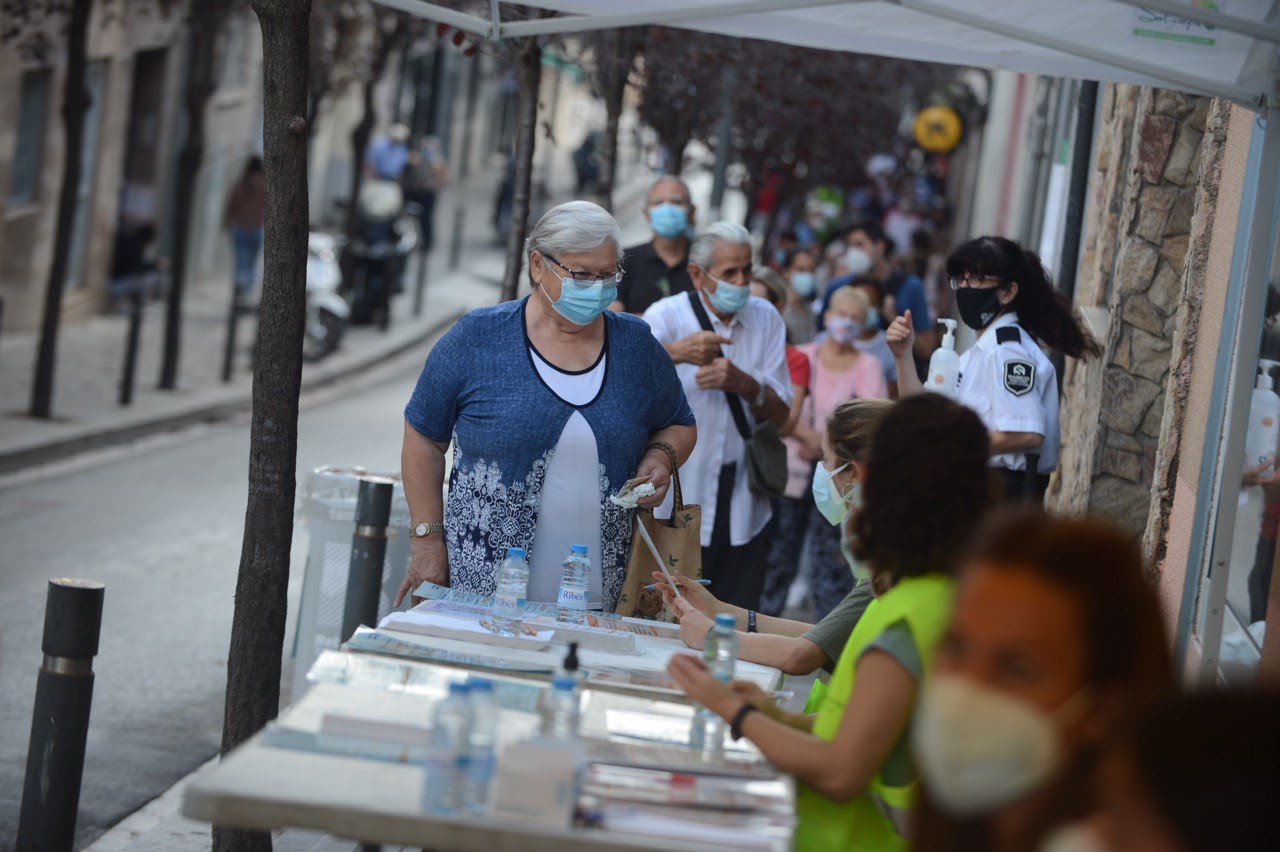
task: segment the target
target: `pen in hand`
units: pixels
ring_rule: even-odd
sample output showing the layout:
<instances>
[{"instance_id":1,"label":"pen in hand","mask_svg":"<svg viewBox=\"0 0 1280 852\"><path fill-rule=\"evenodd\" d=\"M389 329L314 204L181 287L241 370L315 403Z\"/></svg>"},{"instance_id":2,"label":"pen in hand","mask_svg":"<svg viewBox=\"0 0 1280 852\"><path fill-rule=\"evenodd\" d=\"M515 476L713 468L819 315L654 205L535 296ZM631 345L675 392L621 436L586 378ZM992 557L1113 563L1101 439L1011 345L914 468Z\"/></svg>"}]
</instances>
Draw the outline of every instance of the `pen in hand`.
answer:
<instances>
[{"instance_id":1,"label":"pen in hand","mask_svg":"<svg viewBox=\"0 0 1280 852\"><path fill-rule=\"evenodd\" d=\"M706 579L698 579L696 580L691 580L691 582L695 582L704 586L709 586L711 583L711 581ZM656 588L658 584L650 584L643 587L644 590L652 590Z\"/></svg>"}]
</instances>

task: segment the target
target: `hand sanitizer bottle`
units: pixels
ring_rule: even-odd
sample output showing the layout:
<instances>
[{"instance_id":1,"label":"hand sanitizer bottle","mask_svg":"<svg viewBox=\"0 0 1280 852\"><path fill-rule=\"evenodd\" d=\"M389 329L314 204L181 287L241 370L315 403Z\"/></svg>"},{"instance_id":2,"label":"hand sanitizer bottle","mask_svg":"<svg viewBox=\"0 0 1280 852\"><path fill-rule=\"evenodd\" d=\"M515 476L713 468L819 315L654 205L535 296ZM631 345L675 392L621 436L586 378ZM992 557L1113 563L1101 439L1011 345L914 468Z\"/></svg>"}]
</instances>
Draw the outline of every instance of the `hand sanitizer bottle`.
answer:
<instances>
[{"instance_id":1,"label":"hand sanitizer bottle","mask_svg":"<svg viewBox=\"0 0 1280 852\"><path fill-rule=\"evenodd\" d=\"M1280 442L1280 397L1274 390L1275 383L1270 373L1271 368L1280 367L1280 362L1259 358L1258 374L1255 387L1252 393L1245 451L1245 469L1265 464L1277 453ZM1258 480L1270 480L1275 472L1271 466L1258 473Z\"/></svg>"},{"instance_id":2,"label":"hand sanitizer bottle","mask_svg":"<svg viewBox=\"0 0 1280 852\"><path fill-rule=\"evenodd\" d=\"M939 348L935 350L931 357L926 385L927 390L943 394L953 399L958 396L959 378L959 357L955 350L955 337L956 321L951 319L938 319L939 323L947 327L945 335Z\"/></svg>"}]
</instances>

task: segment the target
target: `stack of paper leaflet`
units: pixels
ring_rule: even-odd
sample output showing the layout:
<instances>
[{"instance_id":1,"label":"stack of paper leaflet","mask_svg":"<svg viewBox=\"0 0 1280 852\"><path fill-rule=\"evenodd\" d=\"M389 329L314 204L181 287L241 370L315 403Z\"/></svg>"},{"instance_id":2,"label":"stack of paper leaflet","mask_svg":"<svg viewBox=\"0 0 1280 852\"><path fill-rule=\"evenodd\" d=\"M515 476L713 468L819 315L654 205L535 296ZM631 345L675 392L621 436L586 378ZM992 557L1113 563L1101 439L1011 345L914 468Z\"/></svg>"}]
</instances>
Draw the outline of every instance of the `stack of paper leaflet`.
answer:
<instances>
[{"instance_id":1,"label":"stack of paper leaflet","mask_svg":"<svg viewBox=\"0 0 1280 852\"><path fill-rule=\"evenodd\" d=\"M392 612L379 623L379 629L398 631L498 647L505 647L536 651L544 650L551 642L554 632L550 630L530 630L528 635L514 635L497 632L491 629L487 610L482 619L465 613L423 610L425 603L407 612Z\"/></svg>"}]
</instances>

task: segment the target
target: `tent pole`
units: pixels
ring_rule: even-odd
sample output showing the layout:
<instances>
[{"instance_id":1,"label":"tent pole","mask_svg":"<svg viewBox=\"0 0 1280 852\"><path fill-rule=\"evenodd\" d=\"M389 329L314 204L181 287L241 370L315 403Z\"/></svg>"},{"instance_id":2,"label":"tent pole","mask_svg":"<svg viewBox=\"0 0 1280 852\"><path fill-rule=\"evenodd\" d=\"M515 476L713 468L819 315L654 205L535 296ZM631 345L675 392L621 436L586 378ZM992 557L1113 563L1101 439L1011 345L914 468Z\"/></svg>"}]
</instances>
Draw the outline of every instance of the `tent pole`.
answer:
<instances>
[{"instance_id":1,"label":"tent pole","mask_svg":"<svg viewBox=\"0 0 1280 852\"><path fill-rule=\"evenodd\" d=\"M715 18L822 7L867 2L869 0L733 0L729 2L690 3L683 7L645 8L634 11L562 16L546 19L509 22L502 25L501 37L557 34L654 24L661 25L678 25Z\"/></svg>"},{"instance_id":2,"label":"tent pole","mask_svg":"<svg viewBox=\"0 0 1280 852\"><path fill-rule=\"evenodd\" d=\"M1197 505L1193 532L1208 536L1208 559L1203 559L1203 539L1193 538L1191 556L1188 561L1179 620L1175 661L1185 664L1196 611L1201 612L1201 661L1193 677L1202 684L1213 684L1217 675L1228 580L1238 506L1236 498L1242 474L1245 437L1266 293L1272 276L1280 212L1277 208L1277 183L1280 179L1280 108L1273 107L1260 117L1262 138L1256 168L1246 175L1247 205L1243 204L1238 222L1248 228L1243 243L1238 239L1235 264L1243 264L1239 282L1239 301L1229 287L1226 320L1233 311L1237 315L1225 339L1220 342L1209 423L1223 424L1216 447L1207 443L1199 481L1211 483L1204 507ZM1202 577L1207 579L1207 586L1197 608L1197 594Z\"/></svg>"}]
</instances>

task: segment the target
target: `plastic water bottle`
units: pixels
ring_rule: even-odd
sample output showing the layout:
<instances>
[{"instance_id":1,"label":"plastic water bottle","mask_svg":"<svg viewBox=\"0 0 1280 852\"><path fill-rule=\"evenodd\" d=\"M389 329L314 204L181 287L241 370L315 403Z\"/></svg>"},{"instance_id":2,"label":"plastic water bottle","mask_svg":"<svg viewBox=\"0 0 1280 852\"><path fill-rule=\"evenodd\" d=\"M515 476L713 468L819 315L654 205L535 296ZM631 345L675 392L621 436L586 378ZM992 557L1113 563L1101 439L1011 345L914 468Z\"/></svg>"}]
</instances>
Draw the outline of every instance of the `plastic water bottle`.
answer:
<instances>
[{"instance_id":1,"label":"plastic water bottle","mask_svg":"<svg viewBox=\"0 0 1280 852\"><path fill-rule=\"evenodd\" d=\"M709 630L704 643L704 660L714 677L725 683L730 682L734 677L739 640L735 628L735 619L731 614L716 614L714 626Z\"/></svg>"},{"instance_id":2,"label":"plastic water bottle","mask_svg":"<svg viewBox=\"0 0 1280 852\"><path fill-rule=\"evenodd\" d=\"M471 707L471 720L469 746L470 753L464 805L470 810L477 812L485 812L495 761L495 743L498 718L498 706L494 698L492 681L481 678L471 678L468 684Z\"/></svg>"},{"instance_id":3,"label":"plastic water bottle","mask_svg":"<svg viewBox=\"0 0 1280 852\"><path fill-rule=\"evenodd\" d=\"M518 635L524 621L529 575L529 569L526 557L526 552L523 548L513 547L508 549L507 557L500 568L497 577L497 586L492 612L494 624L500 632Z\"/></svg>"},{"instance_id":4,"label":"plastic water bottle","mask_svg":"<svg viewBox=\"0 0 1280 852\"><path fill-rule=\"evenodd\" d=\"M587 604L590 570L587 546L574 544L563 564L562 582L559 588L557 604L558 608L557 621L579 625L584 623Z\"/></svg>"},{"instance_id":5,"label":"plastic water bottle","mask_svg":"<svg viewBox=\"0 0 1280 852\"><path fill-rule=\"evenodd\" d=\"M542 710L540 734L544 739L573 740L578 737L579 713L579 699L575 679L566 675L558 675L553 678L551 690L547 694Z\"/></svg>"},{"instance_id":6,"label":"plastic water bottle","mask_svg":"<svg viewBox=\"0 0 1280 852\"><path fill-rule=\"evenodd\" d=\"M473 712L466 683L450 683L448 696L436 707L429 742L429 752L423 796L423 809L428 812L455 813L463 806L470 759L470 731Z\"/></svg>"}]
</instances>

